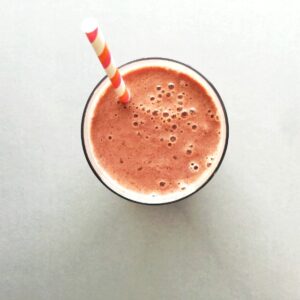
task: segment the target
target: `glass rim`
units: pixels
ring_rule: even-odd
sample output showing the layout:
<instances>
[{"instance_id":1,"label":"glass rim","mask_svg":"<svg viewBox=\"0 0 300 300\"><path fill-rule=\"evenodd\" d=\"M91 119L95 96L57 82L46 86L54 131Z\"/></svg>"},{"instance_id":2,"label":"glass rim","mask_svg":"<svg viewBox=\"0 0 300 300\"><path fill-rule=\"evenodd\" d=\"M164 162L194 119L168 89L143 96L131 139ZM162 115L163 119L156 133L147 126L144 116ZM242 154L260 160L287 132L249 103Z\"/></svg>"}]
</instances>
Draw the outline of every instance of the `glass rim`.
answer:
<instances>
[{"instance_id":1,"label":"glass rim","mask_svg":"<svg viewBox=\"0 0 300 300\"><path fill-rule=\"evenodd\" d=\"M167 58L161 57L145 57L143 58L135 59L121 65L117 68L121 68L130 64L142 61L151 60L159 60L168 61L182 65L190 69L203 78L212 89L217 97L223 112L226 130L225 142L221 157L217 165L214 170L203 184L202 184L193 191L188 194L181 197L172 201L159 203L155 203L141 202L131 199L125 196L120 194L107 184L104 181L94 168L91 162L86 149L84 137L84 126L86 114L87 109L92 98L94 93L97 89L107 77L107 74L100 80L94 88L89 96L84 108L81 121L81 140L84 154L89 166L94 174L102 184L112 192L122 198L128 201L144 205L151 205L149 206L158 205L163 205L170 204L184 200L196 193L209 183L219 169L222 163L226 153L228 145L229 137L229 125L227 113L224 103L219 93L212 83L201 73L199 71L187 64L174 59Z\"/></svg>"}]
</instances>

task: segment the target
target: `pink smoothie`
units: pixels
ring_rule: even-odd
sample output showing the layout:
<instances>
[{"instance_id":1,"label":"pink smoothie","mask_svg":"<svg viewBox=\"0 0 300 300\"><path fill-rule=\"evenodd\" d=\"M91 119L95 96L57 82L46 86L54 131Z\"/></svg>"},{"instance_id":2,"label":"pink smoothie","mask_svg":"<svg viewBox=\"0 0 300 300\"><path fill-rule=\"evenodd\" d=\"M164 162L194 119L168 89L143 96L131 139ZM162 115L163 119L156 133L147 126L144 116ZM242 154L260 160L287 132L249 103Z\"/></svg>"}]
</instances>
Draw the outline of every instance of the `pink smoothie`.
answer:
<instances>
[{"instance_id":1,"label":"pink smoothie","mask_svg":"<svg viewBox=\"0 0 300 300\"><path fill-rule=\"evenodd\" d=\"M126 105L119 103L115 92L111 86L103 94L95 109L91 124L91 130L90 134L94 153L98 162L109 174L113 178L126 188L145 194L152 193L163 194L182 190L186 188L182 183L188 184L196 181L206 169L211 167L220 140L221 126L216 106L211 98L200 84L188 75L162 67L145 67L129 72L123 77L131 93L131 102Z\"/></svg>"}]
</instances>

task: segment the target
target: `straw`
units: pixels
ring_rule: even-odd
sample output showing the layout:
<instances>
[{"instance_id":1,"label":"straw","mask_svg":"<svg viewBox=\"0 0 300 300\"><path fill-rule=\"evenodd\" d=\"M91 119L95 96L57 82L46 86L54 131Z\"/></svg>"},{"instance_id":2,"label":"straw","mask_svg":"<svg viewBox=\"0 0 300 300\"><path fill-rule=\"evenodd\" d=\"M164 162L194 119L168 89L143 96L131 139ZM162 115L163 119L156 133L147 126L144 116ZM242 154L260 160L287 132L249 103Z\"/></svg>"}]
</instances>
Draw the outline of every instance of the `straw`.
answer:
<instances>
[{"instance_id":1,"label":"straw","mask_svg":"<svg viewBox=\"0 0 300 300\"><path fill-rule=\"evenodd\" d=\"M85 20L82 24L82 29L85 33L93 48L100 61L116 92L119 98L120 102L124 103L128 103L130 99L130 95L128 90L120 73L115 63L112 58L106 42L101 32L100 32L98 24L96 20L91 18Z\"/></svg>"}]
</instances>

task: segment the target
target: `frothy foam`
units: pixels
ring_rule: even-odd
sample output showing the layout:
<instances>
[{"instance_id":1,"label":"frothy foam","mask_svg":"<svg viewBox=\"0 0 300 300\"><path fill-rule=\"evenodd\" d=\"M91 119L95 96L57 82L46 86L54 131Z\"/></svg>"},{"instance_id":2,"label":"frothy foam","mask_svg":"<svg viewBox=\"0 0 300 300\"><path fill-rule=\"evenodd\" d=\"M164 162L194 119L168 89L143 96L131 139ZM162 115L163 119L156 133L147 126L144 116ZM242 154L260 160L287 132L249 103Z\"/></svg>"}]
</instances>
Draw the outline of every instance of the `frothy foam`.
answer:
<instances>
[{"instance_id":1,"label":"frothy foam","mask_svg":"<svg viewBox=\"0 0 300 300\"><path fill-rule=\"evenodd\" d=\"M181 80L178 86L170 81L166 87L158 83L155 88L155 94L150 95L140 103L136 101L122 108L124 111L130 110L132 119L132 127L141 129L136 135L143 138L143 140L157 140L164 145L168 149L172 149L177 143L179 138L175 131L183 137L189 132L195 132L204 127L200 119L193 119L197 114L197 109L194 107L187 107L184 102L192 100L190 96L187 100L186 93L181 89L189 86L186 81ZM158 190L148 193L140 193L132 189L126 187L113 178L108 173L95 158L91 141L88 137L85 141L86 146L88 149L88 155L95 169L105 183L124 196L137 201L155 203L155 201L160 202L169 202L189 194L204 182L215 168L221 158L221 154L225 144L225 137L226 133L225 120L220 104L212 89L207 89L208 84L204 85L204 81L201 77L201 84L211 96L216 106L216 116L210 108L206 112L206 117L220 121L220 128L216 133L221 136L217 149L206 158L204 163L192 160L187 165L187 170L192 174L203 172L199 178L193 181L179 180L176 184L179 188L166 194L159 194L158 191L163 190L167 191L170 183L167 179L161 179L157 181ZM97 104L97 97L102 94L108 85L103 84L102 89L98 88L88 108L87 113L86 130L89 131L91 127L91 120L92 114ZM192 157L195 149L193 144L189 144L183 148L182 155L175 154L170 156L173 162L180 161L181 157ZM154 135L144 134L147 130L148 126L152 126L153 131L160 132ZM131 162L121 157L118 160L119 165L123 166ZM146 170L143 164L137 167L136 171L141 174ZM167 63L166 67L178 70L174 63ZM193 118L186 127L185 119ZM161 103L165 101L172 101L169 106ZM192 78L198 81L197 74L193 74ZM120 118L120 110L119 113L114 114L115 118ZM146 113L151 125L144 119ZM167 132L173 133L167 136L160 133ZM113 136L109 135L108 140L113 140ZM140 64L136 64L134 69L138 68ZM162 123L157 122L159 117ZM127 72L131 69L127 67Z\"/></svg>"}]
</instances>

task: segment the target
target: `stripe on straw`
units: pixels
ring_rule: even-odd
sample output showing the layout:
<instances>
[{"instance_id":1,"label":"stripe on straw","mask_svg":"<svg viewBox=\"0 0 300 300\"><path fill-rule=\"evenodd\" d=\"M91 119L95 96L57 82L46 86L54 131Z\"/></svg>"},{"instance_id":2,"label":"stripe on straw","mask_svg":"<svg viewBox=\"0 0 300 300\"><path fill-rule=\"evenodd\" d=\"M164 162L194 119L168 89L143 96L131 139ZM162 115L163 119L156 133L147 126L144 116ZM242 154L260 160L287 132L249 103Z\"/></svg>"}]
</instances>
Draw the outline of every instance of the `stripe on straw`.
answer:
<instances>
[{"instance_id":1,"label":"stripe on straw","mask_svg":"<svg viewBox=\"0 0 300 300\"><path fill-rule=\"evenodd\" d=\"M97 56L99 56L103 50L105 46L104 40L99 38L99 36L95 36L97 37L93 40L92 45L94 49ZM97 28L96 33L98 30ZM88 38L90 41L89 37Z\"/></svg>"},{"instance_id":2,"label":"stripe on straw","mask_svg":"<svg viewBox=\"0 0 300 300\"><path fill-rule=\"evenodd\" d=\"M121 78L121 81L119 85L116 89L117 94L119 95L123 95L125 93L126 89L126 87L124 82Z\"/></svg>"},{"instance_id":3,"label":"stripe on straw","mask_svg":"<svg viewBox=\"0 0 300 300\"><path fill-rule=\"evenodd\" d=\"M110 53L106 44L103 50L99 56L98 56L101 63L105 69L110 65L111 59Z\"/></svg>"},{"instance_id":4,"label":"stripe on straw","mask_svg":"<svg viewBox=\"0 0 300 300\"><path fill-rule=\"evenodd\" d=\"M114 64L112 57L111 59L111 63L105 70L109 78L112 80L115 75L117 72L117 70L115 66L115 62Z\"/></svg>"},{"instance_id":5,"label":"stripe on straw","mask_svg":"<svg viewBox=\"0 0 300 300\"><path fill-rule=\"evenodd\" d=\"M117 88L120 84L121 82L121 77L119 72L117 69L114 75L111 79L112 85L115 87L113 88Z\"/></svg>"},{"instance_id":6,"label":"stripe on straw","mask_svg":"<svg viewBox=\"0 0 300 300\"><path fill-rule=\"evenodd\" d=\"M121 75L112 58L110 52L103 36L100 31L96 19L88 19L83 22L82 26L82 30L86 33L87 37L91 44L93 48L108 76L119 98L120 102L127 103L130 99L130 95L128 90Z\"/></svg>"}]
</instances>

